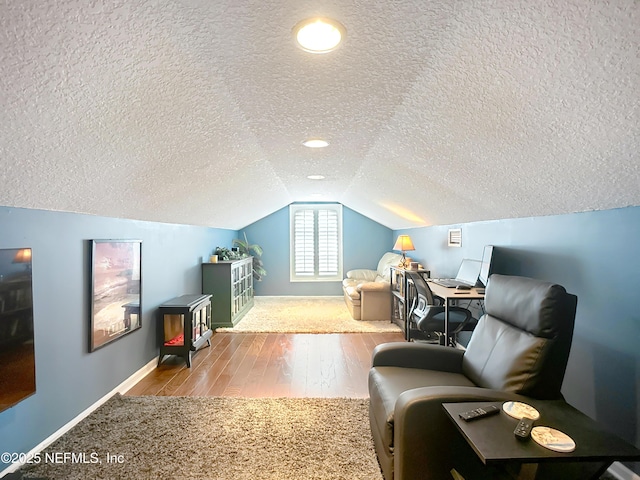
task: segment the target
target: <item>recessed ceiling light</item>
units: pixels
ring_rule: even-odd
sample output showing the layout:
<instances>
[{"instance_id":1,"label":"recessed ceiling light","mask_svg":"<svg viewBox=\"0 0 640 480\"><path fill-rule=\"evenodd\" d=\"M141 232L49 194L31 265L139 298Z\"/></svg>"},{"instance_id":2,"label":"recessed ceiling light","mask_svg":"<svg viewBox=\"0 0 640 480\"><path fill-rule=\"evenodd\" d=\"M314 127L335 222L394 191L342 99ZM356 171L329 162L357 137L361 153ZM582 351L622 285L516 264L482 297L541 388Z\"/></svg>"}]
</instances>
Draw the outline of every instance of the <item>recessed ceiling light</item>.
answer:
<instances>
[{"instance_id":1,"label":"recessed ceiling light","mask_svg":"<svg viewBox=\"0 0 640 480\"><path fill-rule=\"evenodd\" d=\"M313 180L320 180L325 179L325 176L321 175L308 175L307 178Z\"/></svg>"},{"instance_id":2,"label":"recessed ceiling light","mask_svg":"<svg viewBox=\"0 0 640 480\"><path fill-rule=\"evenodd\" d=\"M301 143L305 146L311 148L322 148L327 146L330 144L325 140L317 138L312 138L314 139L309 139Z\"/></svg>"},{"instance_id":3,"label":"recessed ceiling light","mask_svg":"<svg viewBox=\"0 0 640 480\"><path fill-rule=\"evenodd\" d=\"M305 51L312 53L321 54L330 52L337 48L346 34L346 29L338 22L334 20L326 18L310 18L301 21L295 25L292 32L298 46Z\"/></svg>"}]
</instances>

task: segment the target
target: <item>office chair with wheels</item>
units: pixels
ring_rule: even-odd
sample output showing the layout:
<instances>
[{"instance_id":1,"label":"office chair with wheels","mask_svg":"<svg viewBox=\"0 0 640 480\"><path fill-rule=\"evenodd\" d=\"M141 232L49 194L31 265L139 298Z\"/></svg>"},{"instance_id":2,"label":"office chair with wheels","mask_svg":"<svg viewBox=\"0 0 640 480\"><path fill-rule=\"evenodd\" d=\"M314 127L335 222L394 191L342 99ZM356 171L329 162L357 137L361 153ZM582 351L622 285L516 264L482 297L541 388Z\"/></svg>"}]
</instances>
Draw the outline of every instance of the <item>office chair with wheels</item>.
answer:
<instances>
[{"instance_id":1,"label":"office chair with wheels","mask_svg":"<svg viewBox=\"0 0 640 480\"><path fill-rule=\"evenodd\" d=\"M427 283L419 273L406 271L409 289L413 288L415 293L408 315L409 329L414 324L419 332L427 339L438 339L439 343L443 343L445 308L439 300L435 298ZM464 330L472 330L476 323L470 311L465 308L451 306L449 310L449 331L455 340L458 333Z\"/></svg>"}]
</instances>

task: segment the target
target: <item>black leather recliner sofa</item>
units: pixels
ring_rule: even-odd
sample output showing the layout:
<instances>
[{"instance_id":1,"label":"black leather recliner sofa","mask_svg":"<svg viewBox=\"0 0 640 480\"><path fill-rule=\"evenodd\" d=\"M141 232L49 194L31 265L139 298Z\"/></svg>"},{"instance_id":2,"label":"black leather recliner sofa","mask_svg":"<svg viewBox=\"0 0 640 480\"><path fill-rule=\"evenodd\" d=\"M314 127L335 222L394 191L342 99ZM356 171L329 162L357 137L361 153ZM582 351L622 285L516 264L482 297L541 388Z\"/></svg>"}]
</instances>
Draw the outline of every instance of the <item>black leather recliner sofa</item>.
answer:
<instances>
[{"instance_id":1,"label":"black leather recliner sofa","mask_svg":"<svg viewBox=\"0 0 640 480\"><path fill-rule=\"evenodd\" d=\"M379 345L374 351L369 375L370 421L376 451L385 480L451 479L451 468L476 468L479 461L443 410L442 403L448 402L517 400L526 402L528 397L539 399L562 399L561 389L572 340L577 299L559 285L522 277L492 275L486 289L485 312L474 331L466 351L437 345L399 342Z\"/></svg>"}]
</instances>

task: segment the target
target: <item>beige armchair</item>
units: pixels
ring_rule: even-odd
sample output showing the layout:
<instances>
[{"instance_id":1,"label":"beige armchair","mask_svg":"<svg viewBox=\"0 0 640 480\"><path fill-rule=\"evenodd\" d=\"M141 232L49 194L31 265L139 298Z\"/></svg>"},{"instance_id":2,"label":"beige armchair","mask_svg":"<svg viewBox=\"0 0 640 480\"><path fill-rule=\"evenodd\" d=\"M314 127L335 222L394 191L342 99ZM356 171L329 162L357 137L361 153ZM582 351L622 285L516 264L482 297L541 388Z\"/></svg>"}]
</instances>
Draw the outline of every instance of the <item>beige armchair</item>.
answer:
<instances>
[{"instance_id":1,"label":"beige armchair","mask_svg":"<svg viewBox=\"0 0 640 480\"><path fill-rule=\"evenodd\" d=\"M349 270L346 277L343 281L343 290L345 302L353 318L357 320L370 321L377 321L390 320L391 305L390 282L390 267L399 265L402 260L402 255L388 252L381 257L376 270L366 269Z\"/></svg>"}]
</instances>

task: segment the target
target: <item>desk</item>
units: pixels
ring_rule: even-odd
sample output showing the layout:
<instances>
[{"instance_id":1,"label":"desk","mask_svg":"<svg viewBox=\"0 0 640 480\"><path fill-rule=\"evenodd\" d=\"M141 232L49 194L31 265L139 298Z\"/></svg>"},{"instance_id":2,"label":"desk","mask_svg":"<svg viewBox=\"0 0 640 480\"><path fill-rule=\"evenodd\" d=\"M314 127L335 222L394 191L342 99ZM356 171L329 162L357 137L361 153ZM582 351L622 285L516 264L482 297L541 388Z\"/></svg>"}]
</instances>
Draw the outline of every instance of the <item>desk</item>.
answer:
<instances>
[{"instance_id":1,"label":"desk","mask_svg":"<svg viewBox=\"0 0 640 480\"><path fill-rule=\"evenodd\" d=\"M450 301L455 300L484 300L484 293L479 293L478 289L474 288L467 290L458 290L455 288L444 287L433 282L434 281L427 280L429 286L433 294L443 300L445 309L445 321L444 330L446 342L446 345L451 345L452 343L449 332L449 313Z\"/></svg>"},{"instance_id":2,"label":"desk","mask_svg":"<svg viewBox=\"0 0 640 480\"><path fill-rule=\"evenodd\" d=\"M634 461L640 459L640 450L622 439L607 431L595 421L563 401L542 401L531 399L528 402L540 412L540 418L533 425L548 426L559 430L570 436L576 443L575 451L568 453L558 453L540 446L531 439L523 441L516 439L513 433L518 421L502 411L497 415L466 422L459 418L459 413L492 404L502 407L502 402L478 402L444 403L443 407L451 420L486 467L497 469L495 475L504 478L529 479L598 479L614 461Z\"/></svg>"}]
</instances>

